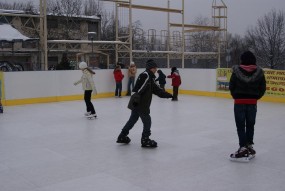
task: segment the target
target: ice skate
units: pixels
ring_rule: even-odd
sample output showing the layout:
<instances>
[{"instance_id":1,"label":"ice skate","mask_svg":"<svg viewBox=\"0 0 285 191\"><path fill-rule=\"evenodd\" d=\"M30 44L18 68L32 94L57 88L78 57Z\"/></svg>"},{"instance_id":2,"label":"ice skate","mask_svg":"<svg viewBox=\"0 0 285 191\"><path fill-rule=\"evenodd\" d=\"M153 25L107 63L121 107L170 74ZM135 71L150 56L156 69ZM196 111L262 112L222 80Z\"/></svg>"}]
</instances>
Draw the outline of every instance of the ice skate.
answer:
<instances>
[{"instance_id":1,"label":"ice skate","mask_svg":"<svg viewBox=\"0 0 285 191\"><path fill-rule=\"evenodd\" d=\"M252 145L248 145L247 148L250 154L251 155L255 155L256 153L256 151L254 149Z\"/></svg>"},{"instance_id":2,"label":"ice skate","mask_svg":"<svg viewBox=\"0 0 285 191\"><path fill-rule=\"evenodd\" d=\"M4 106L0 105L0 113L3 113L3 107Z\"/></svg>"},{"instance_id":3,"label":"ice skate","mask_svg":"<svg viewBox=\"0 0 285 191\"><path fill-rule=\"evenodd\" d=\"M237 150L239 151L235 151L237 152L231 154L230 156L230 160L232 161L241 162L248 162L256 156L249 153L251 152L245 147L242 147Z\"/></svg>"},{"instance_id":4,"label":"ice skate","mask_svg":"<svg viewBox=\"0 0 285 191\"><path fill-rule=\"evenodd\" d=\"M92 119L96 119L97 118L97 114L95 113L96 114L91 114L86 116L87 118L87 119L91 120Z\"/></svg>"},{"instance_id":5,"label":"ice skate","mask_svg":"<svg viewBox=\"0 0 285 191\"><path fill-rule=\"evenodd\" d=\"M141 141L141 147L144 147L153 148L157 147L157 142L148 138L142 138Z\"/></svg>"},{"instance_id":6,"label":"ice skate","mask_svg":"<svg viewBox=\"0 0 285 191\"><path fill-rule=\"evenodd\" d=\"M118 137L116 142L119 143L123 143L127 144L131 142L131 139L127 136L119 135L119 137Z\"/></svg>"},{"instance_id":7,"label":"ice skate","mask_svg":"<svg viewBox=\"0 0 285 191\"><path fill-rule=\"evenodd\" d=\"M84 113L84 116L88 116L91 115L91 112L88 112Z\"/></svg>"}]
</instances>

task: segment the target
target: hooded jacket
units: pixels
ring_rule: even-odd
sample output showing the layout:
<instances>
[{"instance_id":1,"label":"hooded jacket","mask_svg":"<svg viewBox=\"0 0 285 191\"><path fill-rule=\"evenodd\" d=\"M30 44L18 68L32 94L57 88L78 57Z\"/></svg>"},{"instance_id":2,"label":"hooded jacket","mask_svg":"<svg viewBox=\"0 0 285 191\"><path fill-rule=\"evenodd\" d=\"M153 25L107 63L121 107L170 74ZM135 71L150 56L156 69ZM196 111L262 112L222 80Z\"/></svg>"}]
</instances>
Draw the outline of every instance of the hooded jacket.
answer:
<instances>
[{"instance_id":1,"label":"hooded jacket","mask_svg":"<svg viewBox=\"0 0 285 191\"><path fill-rule=\"evenodd\" d=\"M82 88L84 91L87 90L92 90L93 92L93 94L97 94L96 88L94 82L93 78L93 74L91 73L86 69L85 69L81 72L83 72L82 76L80 80L74 83L74 85L78 85L76 84L82 83Z\"/></svg>"},{"instance_id":2,"label":"hooded jacket","mask_svg":"<svg viewBox=\"0 0 285 191\"><path fill-rule=\"evenodd\" d=\"M247 71L240 66L233 66L232 71L232 75L230 81L229 87L232 97L235 99L235 103L246 104L256 104L257 100L261 98L264 94L266 90L266 82L265 78L264 73L261 67L257 66L255 70L251 71Z\"/></svg>"},{"instance_id":3,"label":"hooded jacket","mask_svg":"<svg viewBox=\"0 0 285 191\"><path fill-rule=\"evenodd\" d=\"M119 69L120 70L116 70L113 72L115 81L117 82L121 82L123 80L124 76L122 73L123 72Z\"/></svg>"},{"instance_id":4,"label":"hooded jacket","mask_svg":"<svg viewBox=\"0 0 285 191\"><path fill-rule=\"evenodd\" d=\"M172 78L172 86L176 86L177 87L181 85L181 78L178 70L174 70L171 74L172 75L168 75L167 78Z\"/></svg>"},{"instance_id":5,"label":"hooded jacket","mask_svg":"<svg viewBox=\"0 0 285 191\"><path fill-rule=\"evenodd\" d=\"M155 75L149 70L145 71L139 75L134 88L132 91L136 93L132 95L128 105L128 108L132 110L136 110L143 113L149 114L150 112L150 107L152 99L152 94L154 94L162 98L172 98L171 94L162 90L155 82Z\"/></svg>"},{"instance_id":6,"label":"hooded jacket","mask_svg":"<svg viewBox=\"0 0 285 191\"><path fill-rule=\"evenodd\" d=\"M158 83L162 85L166 84L166 80L164 79L166 79L166 75L161 71L158 71L159 76L158 77L155 81L156 81L160 82Z\"/></svg>"}]
</instances>

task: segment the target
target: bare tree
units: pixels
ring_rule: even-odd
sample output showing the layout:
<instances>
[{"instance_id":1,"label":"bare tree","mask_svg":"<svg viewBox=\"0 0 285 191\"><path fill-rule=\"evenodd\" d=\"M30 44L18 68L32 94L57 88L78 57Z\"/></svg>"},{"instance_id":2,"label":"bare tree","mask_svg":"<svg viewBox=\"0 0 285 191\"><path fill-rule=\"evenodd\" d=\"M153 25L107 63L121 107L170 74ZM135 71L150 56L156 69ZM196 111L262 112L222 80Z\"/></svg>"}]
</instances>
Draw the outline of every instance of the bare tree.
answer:
<instances>
[{"instance_id":1,"label":"bare tree","mask_svg":"<svg viewBox=\"0 0 285 191\"><path fill-rule=\"evenodd\" d=\"M103 7L101 5L98 0L86 0L83 6L83 14L88 16L97 15L101 15L103 11Z\"/></svg>"},{"instance_id":2,"label":"bare tree","mask_svg":"<svg viewBox=\"0 0 285 191\"><path fill-rule=\"evenodd\" d=\"M0 9L4 9L17 10L21 10L31 13L35 13L36 11L36 9L32 1L28 1L24 3L23 2L19 3L20 2L15 3L17 2L12 3L0 2Z\"/></svg>"},{"instance_id":3,"label":"bare tree","mask_svg":"<svg viewBox=\"0 0 285 191\"><path fill-rule=\"evenodd\" d=\"M249 47L254 50L257 56L258 61L264 66L268 67L272 69L278 69L284 67L285 49L285 12L273 10L267 14L262 18L257 21L257 26L248 30L246 36L246 40Z\"/></svg>"},{"instance_id":4,"label":"bare tree","mask_svg":"<svg viewBox=\"0 0 285 191\"><path fill-rule=\"evenodd\" d=\"M105 11L103 11L101 15L101 39L104 40L115 40L116 37L115 26L116 25L115 16L113 12L112 13Z\"/></svg>"},{"instance_id":5,"label":"bare tree","mask_svg":"<svg viewBox=\"0 0 285 191\"><path fill-rule=\"evenodd\" d=\"M227 50L229 51L226 56L230 56L229 66L228 67L235 65L239 65L240 63L240 56L245 49L247 49L244 40L244 38L238 35L232 36L230 33L227 38L228 42Z\"/></svg>"},{"instance_id":6,"label":"bare tree","mask_svg":"<svg viewBox=\"0 0 285 191\"><path fill-rule=\"evenodd\" d=\"M213 31L203 31L199 32L195 32L191 33L189 38L189 42L186 42L186 46L190 48L190 51L198 52L213 51L217 50L217 37ZM210 21L208 18L202 17L200 16L195 19L194 24L199 25L205 26L210 25Z\"/></svg>"},{"instance_id":7,"label":"bare tree","mask_svg":"<svg viewBox=\"0 0 285 191\"><path fill-rule=\"evenodd\" d=\"M75 35L78 38L82 37L79 35L81 34L80 29L80 24L76 19L77 16L81 15L82 9L82 2L77 0L51 0L47 2L47 11L52 14L58 16L62 16L62 19L59 20L59 26L60 24L63 32L63 33L56 38L69 39L73 39Z\"/></svg>"}]
</instances>

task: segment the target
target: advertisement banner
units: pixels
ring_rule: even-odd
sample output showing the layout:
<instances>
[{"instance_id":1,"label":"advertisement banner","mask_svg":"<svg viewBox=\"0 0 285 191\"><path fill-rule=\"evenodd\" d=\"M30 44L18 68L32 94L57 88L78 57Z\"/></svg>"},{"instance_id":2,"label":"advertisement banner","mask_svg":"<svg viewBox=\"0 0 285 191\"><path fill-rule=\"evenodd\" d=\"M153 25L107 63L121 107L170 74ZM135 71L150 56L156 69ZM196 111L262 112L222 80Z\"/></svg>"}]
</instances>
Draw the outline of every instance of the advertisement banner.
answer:
<instances>
[{"instance_id":1,"label":"advertisement banner","mask_svg":"<svg viewBox=\"0 0 285 191\"><path fill-rule=\"evenodd\" d=\"M285 71L283 70L272 70L266 69L265 71L264 69L266 80L266 95L273 96L278 96L285 97Z\"/></svg>"},{"instance_id":2,"label":"advertisement banner","mask_svg":"<svg viewBox=\"0 0 285 191\"><path fill-rule=\"evenodd\" d=\"M285 97L285 71L283 70L276 70L264 69L265 76L266 80L266 87L267 89L265 95L270 96L272 96ZM229 91L229 83L232 72L232 70L228 68L219 68L215 71L217 71L216 88L217 91Z\"/></svg>"},{"instance_id":3,"label":"advertisement banner","mask_svg":"<svg viewBox=\"0 0 285 191\"><path fill-rule=\"evenodd\" d=\"M231 76L232 72L231 68L217 68L216 81L217 81L216 86L216 90L219 91L229 91L229 83Z\"/></svg>"}]
</instances>

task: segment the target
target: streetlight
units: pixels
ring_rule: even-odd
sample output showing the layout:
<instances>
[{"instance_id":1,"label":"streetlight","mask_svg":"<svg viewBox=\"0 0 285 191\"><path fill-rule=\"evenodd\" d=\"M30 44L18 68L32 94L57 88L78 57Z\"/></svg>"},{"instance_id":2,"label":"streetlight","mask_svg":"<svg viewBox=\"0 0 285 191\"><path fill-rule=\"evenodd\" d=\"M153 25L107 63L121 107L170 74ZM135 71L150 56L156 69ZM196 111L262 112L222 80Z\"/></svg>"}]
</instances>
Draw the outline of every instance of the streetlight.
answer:
<instances>
[{"instance_id":1,"label":"streetlight","mask_svg":"<svg viewBox=\"0 0 285 191\"><path fill-rule=\"evenodd\" d=\"M96 32L88 32L88 34L90 37L92 44L92 54L93 52L93 41L96 34Z\"/></svg>"},{"instance_id":2,"label":"streetlight","mask_svg":"<svg viewBox=\"0 0 285 191\"><path fill-rule=\"evenodd\" d=\"M230 54L232 50L233 49L229 48L227 49L226 50L226 57L227 69L228 67L228 66L231 60L231 55Z\"/></svg>"}]
</instances>

